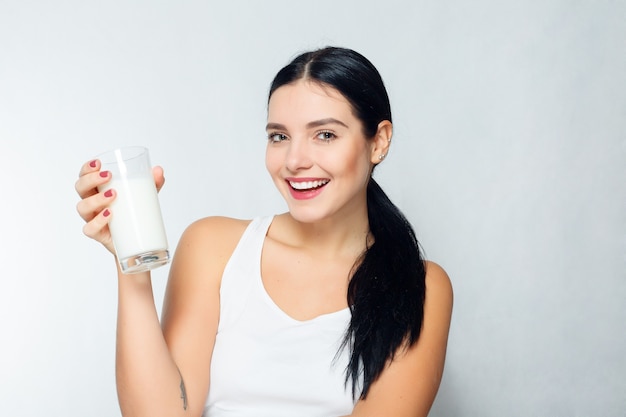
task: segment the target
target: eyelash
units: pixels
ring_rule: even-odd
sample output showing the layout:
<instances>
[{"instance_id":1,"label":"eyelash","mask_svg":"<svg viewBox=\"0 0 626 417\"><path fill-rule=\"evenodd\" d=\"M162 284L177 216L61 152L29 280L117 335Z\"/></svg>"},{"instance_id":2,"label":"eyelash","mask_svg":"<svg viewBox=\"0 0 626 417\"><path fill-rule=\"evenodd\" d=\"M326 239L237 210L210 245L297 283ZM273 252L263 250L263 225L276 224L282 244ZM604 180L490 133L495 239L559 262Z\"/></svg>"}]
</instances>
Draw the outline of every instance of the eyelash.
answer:
<instances>
[{"instance_id":1,"label":"eyelash","mask_svg":"<svg viewBox=\"0 0 626 417\"><path fill-rule=\"evenodd\" d=\"M336 139L336 135L334 132L330 131L321 131L316 133L316 138L324 142L330 142L335 139ZM321 137L319 136L324 135L324 137L319 138Z\"/></svg>"},{"instance_id":2,"label":"eyelash","mask_svg":"<svg viewBox=\"0 0 626 417\"><path fill-rule=\"evenodd\" d=\"M332 141L337 138L336 134L331 131L323 130L325 131L320 131L315 134L315 138L323 142L328 143ZM277 132L270 132L267 136L268 141L272 143L279 143L283 141L288 139L288 136L283 133Z\"/></svg>"},{"instance_id":3,"label":"eyelash","mask_svg":"<svg viewBox=\"0 0 626 417\"><path fill-rule=\"evenodd\" d=\"M285 134L277 132L269 132L267 136L269 142L274 143L278 143L283 141L287 139L287 137ZM278 136L280 137L278 140L274 137Z\"/></svg>"}]
</instances>

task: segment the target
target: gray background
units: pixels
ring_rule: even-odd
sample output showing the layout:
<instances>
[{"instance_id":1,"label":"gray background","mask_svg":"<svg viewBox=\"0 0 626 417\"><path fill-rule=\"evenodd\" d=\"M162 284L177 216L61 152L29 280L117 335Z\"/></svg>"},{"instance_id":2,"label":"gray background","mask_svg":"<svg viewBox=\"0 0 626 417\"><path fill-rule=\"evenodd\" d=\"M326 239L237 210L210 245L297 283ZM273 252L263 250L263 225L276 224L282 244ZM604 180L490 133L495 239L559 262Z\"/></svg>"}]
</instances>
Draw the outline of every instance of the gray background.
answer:
<instances>
[{"instance_id":1,"label":"gray background","mask_svg":"<svg viewBox=\"0 0 626 417\"><path fill-rule=\"evenodd\" d=\"M114 383L114 351L116 296L115 268L108 253L82 235L73 187L80 165L94 155L119 145L142 144L151 148L152 161L165 167L167 182L160 198L172 248L186 226L197 218L215 214L246 218L285 210L264 168L266 92L273 74L298 52L330 44L351 47L371 58L386 80L394 109L395 137L390 156L377 171L378 179L414 224L428 257L442 264L452 277L456 299L444 379L431 416L626 416L626 3L622 1L330 1L302 2L269 0L261 2L155 1L0 1L0 297L0 416L119 416ZM168 267L154 272L156 303L161 304Z\"/></svg>"}]
</instances>

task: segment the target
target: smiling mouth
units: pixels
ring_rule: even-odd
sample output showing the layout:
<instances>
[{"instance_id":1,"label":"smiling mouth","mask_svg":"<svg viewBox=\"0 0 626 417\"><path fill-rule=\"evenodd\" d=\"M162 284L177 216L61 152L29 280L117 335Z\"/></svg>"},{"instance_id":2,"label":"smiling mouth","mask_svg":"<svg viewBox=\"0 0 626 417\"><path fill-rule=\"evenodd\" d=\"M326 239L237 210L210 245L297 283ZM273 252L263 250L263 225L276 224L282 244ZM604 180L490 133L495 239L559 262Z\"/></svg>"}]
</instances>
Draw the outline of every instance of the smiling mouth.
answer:
<instances>
[{"instance_id":1,"label":"smiling mouth","mask_svg":"<svg viewBox=\"0 0 626 417\"><path fill-rule=\"evenodd\" d=\"M298 181L300 182L292 181L287 181L293 190L304 192L302 191L309 191L317 189L322 187L330 181L326 179L325 180L305 181Z\"/></svg>"}]
</instances>

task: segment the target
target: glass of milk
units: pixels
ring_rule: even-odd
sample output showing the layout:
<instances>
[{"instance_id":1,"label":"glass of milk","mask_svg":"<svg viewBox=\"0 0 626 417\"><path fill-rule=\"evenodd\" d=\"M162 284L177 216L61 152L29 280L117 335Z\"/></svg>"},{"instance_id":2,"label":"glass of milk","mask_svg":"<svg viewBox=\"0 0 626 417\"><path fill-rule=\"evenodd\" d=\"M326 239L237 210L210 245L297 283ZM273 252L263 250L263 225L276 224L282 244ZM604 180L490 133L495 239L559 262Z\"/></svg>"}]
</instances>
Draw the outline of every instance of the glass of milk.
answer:
<instances>
[{"instance_id":1,"label":"glass of milk","mask_svg":"<svg viewBox=\"0 0 626 417\"><path fill-rule=\"evenodd\" d=\"M149 270L167 264L170 258L167 241L155 184L150 163L148 149L138 146L120 148L97 156L101 163L101 171L110 171L112 175L111 180L97 188L101 192L113 188L118 195L110 206L111 216L109 227L116 253L122 272L126 274L136 273Z\"/></svg>"}]
</instances>

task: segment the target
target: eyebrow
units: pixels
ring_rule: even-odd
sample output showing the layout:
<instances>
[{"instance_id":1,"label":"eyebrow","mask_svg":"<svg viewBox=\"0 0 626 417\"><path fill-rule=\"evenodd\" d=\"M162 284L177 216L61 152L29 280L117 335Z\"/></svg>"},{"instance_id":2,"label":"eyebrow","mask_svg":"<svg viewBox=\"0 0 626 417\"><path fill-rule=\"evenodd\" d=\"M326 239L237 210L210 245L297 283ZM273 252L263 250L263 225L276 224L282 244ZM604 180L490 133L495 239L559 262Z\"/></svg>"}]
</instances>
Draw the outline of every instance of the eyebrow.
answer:
<instances>
[{"instance_id":1,"label":"eyebrow","mask_svg":"<svg viewBox=\"0 0 626 417\"><path fill-rule=\"evenodd\" d=\"M306 126L308 129L330 124L337 124L342 126L348 128L348 125L341 121L333 118L325 118L307 123ZM273 130L271 129L280 130L286 130L286 126L278 123L273 123L271 122L266 125L266 130Z\"/></svg>"}]
</instances>

